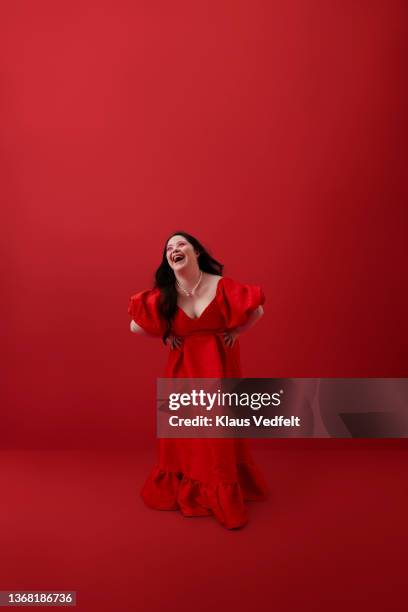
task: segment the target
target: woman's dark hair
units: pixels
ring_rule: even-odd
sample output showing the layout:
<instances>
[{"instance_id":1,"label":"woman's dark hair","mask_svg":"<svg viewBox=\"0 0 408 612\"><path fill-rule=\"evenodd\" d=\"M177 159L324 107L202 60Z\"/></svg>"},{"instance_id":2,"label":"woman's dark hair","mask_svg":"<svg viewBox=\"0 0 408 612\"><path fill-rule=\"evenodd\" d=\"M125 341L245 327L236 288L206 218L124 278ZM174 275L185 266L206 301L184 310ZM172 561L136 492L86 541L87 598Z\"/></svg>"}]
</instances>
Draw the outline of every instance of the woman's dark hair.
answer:
<instances>
[{"instance_id":1,"label":"woman's dark hair","mask_svg":"<svg viewBox=\"0 0 408 612\"><path fill-rule=\"evenodd\" d=\"M204 247L194 236L182 231L175 231L166 240L163 251L162 261L155 273L155 277L154 287L160 288L161 298L159 308L160 313L166 322L166 329L162 338L164 343L170 334L172 327L172 321L176 313L177 307L177 291L175 285L176 278L174 273L167 260L167 245L170 239L176 235L182 235L199 253L197 260L198 265L201 271L222 276L223 264L214 259Z\"/></svg>"}]
</instances>

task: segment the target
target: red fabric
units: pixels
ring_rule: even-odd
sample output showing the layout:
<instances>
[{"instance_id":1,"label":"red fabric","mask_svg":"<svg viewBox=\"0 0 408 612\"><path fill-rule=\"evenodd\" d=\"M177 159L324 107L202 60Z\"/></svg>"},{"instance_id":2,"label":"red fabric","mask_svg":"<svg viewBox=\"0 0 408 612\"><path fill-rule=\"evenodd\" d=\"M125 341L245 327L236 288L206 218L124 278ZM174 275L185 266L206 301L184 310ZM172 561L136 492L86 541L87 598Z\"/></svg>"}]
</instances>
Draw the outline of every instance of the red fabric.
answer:
<instances>
[{"instance_id":1,"label":"red fabric","mask_svg":"<svg viewBox=\"0 0 408 612\"><path fill-rule=\"evenodd\" d=\"M149 507L165 510L179 510L186 516L214 515L222 525L228 528L242 527L247 521L247 510L244 501L266 499L268 492L266 482L252 457L247 439L163 439L158 440L158 461L149 475L141 491L142 498ZM164 377L205 378L242 378L239 337L232 347L226 347L220 334L224 331L245 324L251 312L266 301L260 286L239 283L223 276L218 283L216 295L198 319L192 319L178 306L173 323L173 332L183 338L183 346L179 349L170 350ZM159 289L141 291L130 298L128 312L132 319L149 333L159 336L163 334L164 324L158 313Z\"/></svg>"}]
</instances>

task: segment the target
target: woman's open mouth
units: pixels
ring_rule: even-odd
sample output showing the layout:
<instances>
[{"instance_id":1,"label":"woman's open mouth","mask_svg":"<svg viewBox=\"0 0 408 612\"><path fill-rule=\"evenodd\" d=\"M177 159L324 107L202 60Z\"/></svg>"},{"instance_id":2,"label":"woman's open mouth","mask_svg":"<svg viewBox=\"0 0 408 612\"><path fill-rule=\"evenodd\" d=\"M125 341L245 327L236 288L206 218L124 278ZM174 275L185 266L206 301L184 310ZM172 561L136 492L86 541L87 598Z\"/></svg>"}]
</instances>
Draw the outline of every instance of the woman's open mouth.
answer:
<instances>
[{"instance_id":1,"label":"woman's open mouth","mask_svg":"<svg viewBox=\"0 0 408 612\"><path fill-rule=\"evenodd\" d=\"M185 256L181 254L175 254L177 255L173 256L173 263L179 263L179 262L184 260L185 258Z\"/></svg>"}]
</instances>

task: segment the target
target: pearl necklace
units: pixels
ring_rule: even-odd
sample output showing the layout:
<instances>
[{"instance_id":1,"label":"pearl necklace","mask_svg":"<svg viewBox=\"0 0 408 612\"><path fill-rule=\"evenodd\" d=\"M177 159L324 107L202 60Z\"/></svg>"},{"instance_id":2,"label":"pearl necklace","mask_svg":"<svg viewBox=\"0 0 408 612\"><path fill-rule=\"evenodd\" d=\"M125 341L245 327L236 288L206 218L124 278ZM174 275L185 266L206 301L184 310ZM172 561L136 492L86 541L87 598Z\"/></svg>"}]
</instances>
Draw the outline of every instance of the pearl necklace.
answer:
<instances>
[{"instance_id":1,"label":"pearl necklace","mask_svg":"<svg viewBox=\"0 0 408 612\"><path fill-rule=\"evenodd\" d=\"M176 278L176 283L181 290L185 293L185 295L189 297L193 295L194 292L197 288L201 281L202 277L202 271L200 271L200 276L198 281L194 287L190 290L185 289L177 279Z\"/></svg>"}]
</instances>

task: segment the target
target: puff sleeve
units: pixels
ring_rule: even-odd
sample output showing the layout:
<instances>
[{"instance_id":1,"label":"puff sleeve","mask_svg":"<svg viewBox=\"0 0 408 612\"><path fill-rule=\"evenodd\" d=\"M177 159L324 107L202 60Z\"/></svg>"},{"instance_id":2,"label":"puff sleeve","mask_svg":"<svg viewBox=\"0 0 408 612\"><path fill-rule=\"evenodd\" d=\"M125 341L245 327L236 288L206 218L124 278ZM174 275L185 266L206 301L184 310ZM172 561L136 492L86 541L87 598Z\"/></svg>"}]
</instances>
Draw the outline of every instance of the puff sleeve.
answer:
<instances>
[{"instance_id":1,"label":"puff sleeve","mask_svg":"<svg viewBox=\"0 0 408 612\"><path fill-rule=\"evenodd\" d=\"M129 300L128 307L128 313L132 321L133 320L148 333L157 336L162 336L166 327L164 319L160 315L158 307L160 296L160 290L156 288L152 290L145 290L132 295Z\"/></svg>"},{"instance_id":2,"label":"puff sleeve","mask_svg":"<svg viewBox=\"0 0 408 612\"><path fill-rule=\"evenodd\" d=\"M218 295L219 305L224 318L226 328L231 329L245 324L248 320L251 313L256 310L259 306L264 304L266 300L263 290L260 286L240 283L232 279L225 278Z\"/></svg>"}]
</instances>

